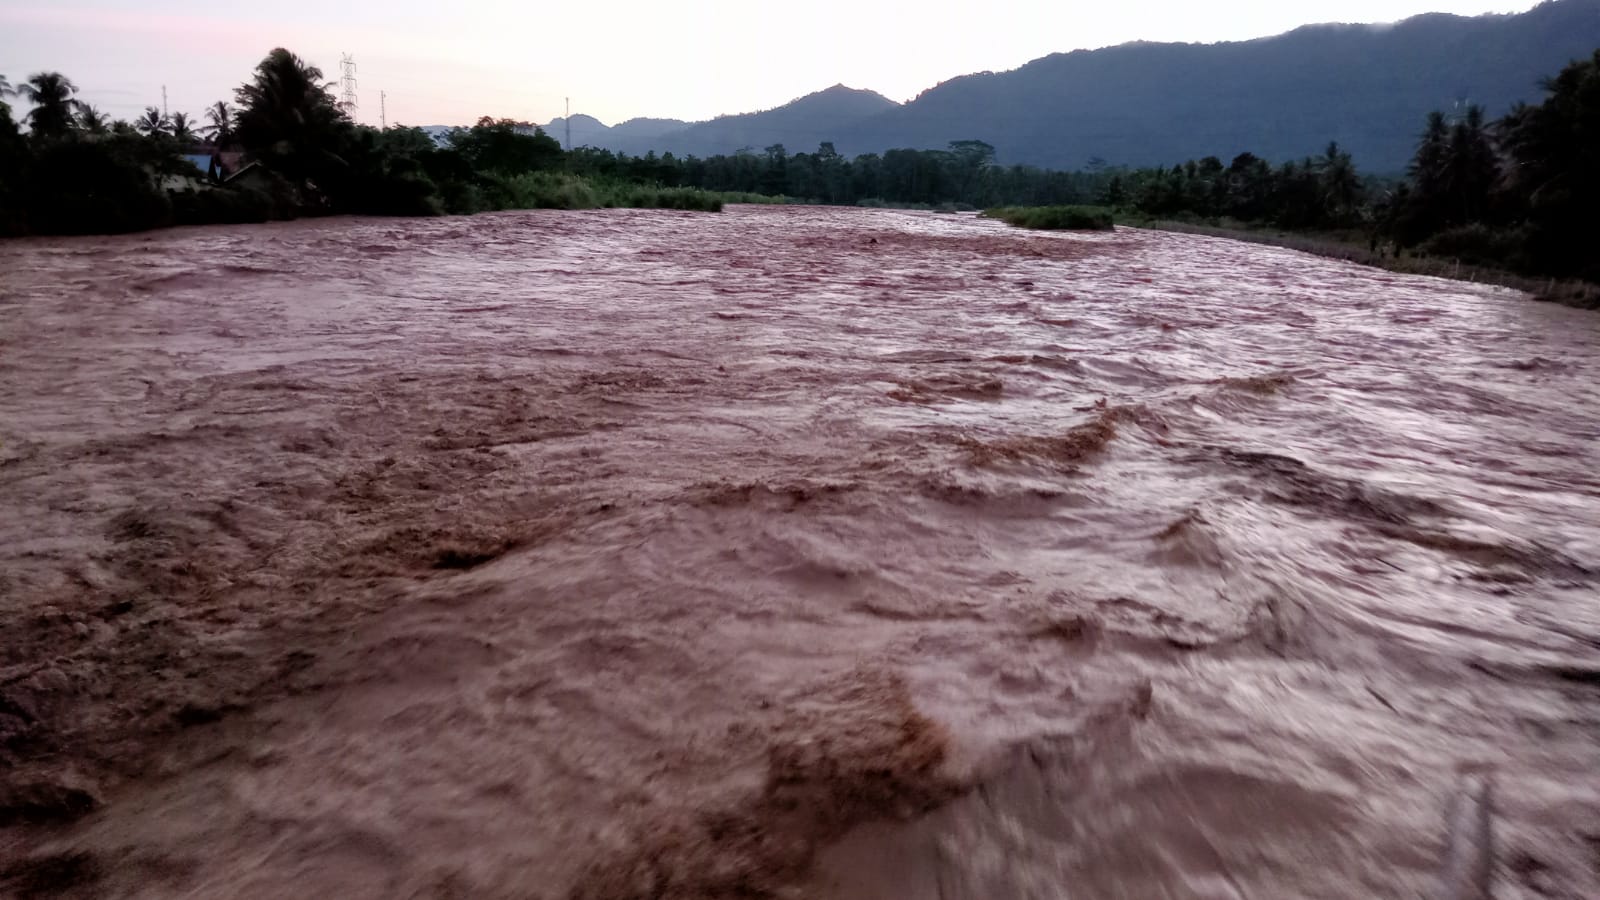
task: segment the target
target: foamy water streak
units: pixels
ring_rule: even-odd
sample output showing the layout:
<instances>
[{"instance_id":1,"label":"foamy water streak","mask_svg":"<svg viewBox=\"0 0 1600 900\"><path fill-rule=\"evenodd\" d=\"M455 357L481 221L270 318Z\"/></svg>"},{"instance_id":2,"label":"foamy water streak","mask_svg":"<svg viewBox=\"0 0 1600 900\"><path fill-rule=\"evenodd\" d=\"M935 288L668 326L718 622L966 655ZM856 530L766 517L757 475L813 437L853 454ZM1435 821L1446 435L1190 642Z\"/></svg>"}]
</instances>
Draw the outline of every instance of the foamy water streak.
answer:
<instances>
[{"instance_id":1,"label":"foamy water streak","mask_svg":"<svg viewBox=\"0 0 1600 900\"><path fill-rule=\"evenodd\" d=\"M341 220L0 245L0 630L0 729L16 785L77 786L106 805L74 823L0 831L13 857L76 865L64 878L87 896L391 896L1249 897L1435 896L1461 870L1446 821L1464 783L1492 782L1496 897L1600 896L1600 361L1600 317L1470 285L1390 274L1254 245L1162 233L1031 234L968 217L853 210L736 208L717 216L660 212L522 213L422 221Z\"/></svg>"}]
</instances>

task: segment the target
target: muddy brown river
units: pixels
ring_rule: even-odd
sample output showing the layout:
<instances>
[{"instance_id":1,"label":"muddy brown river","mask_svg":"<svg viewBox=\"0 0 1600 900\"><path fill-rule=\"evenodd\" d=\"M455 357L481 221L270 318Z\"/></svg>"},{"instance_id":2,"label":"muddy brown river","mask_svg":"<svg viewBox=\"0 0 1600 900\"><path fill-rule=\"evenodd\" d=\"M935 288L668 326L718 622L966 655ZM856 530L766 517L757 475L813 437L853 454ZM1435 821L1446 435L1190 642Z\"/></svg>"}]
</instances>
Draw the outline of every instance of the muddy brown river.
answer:
<instances>
[{"instance_id":1,"label":"muddy brown river","mask_svg":"<svg viewBox=\"0 0 1600 900\"><path fill-rule=\"evenodd\" d=\"M735 207L717 215L653 211L531 212L426 220L328 220L106 238L0 242L0 896L268 898L1278 898L1484 897L1600 898L1600 317L1493 288L1389 273L1261 246L1158 232L1031 234L978 218L887 211Z\"/></svg>"}]
</instances>

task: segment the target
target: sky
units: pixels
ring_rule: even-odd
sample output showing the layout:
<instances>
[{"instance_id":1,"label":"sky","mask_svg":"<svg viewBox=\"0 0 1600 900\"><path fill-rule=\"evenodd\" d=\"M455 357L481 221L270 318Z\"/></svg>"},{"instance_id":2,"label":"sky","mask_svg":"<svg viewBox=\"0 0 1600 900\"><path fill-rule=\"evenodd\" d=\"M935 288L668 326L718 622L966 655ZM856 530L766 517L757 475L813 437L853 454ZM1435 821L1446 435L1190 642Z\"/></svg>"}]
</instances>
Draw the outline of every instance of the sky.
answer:
<instances>
[{"instance_id":1,"label":"sky","mask_svg":"<svg viewBox=\"0 0 1600 900\"><path fill-rule=\"evenodd\" d=\"M80 98L119 118L134 118L145 106L160 105L165 85L169 110L195 113L231 93L269 49L284 45L337 79L342 53L356 60L360 121L378 125L382 105L388 124L469 124L483 114L544 123L564 113L564 103L610 124L639 115L693 120L770 108L837 83L874 90L902 102L948 78L979 71L1011 69L1048 53L1107 46L1134 40L1204 42L1251 39L1318 22L1390 22L1423 12L1477 13L1526 11L1535 0L1213 0L1204 4L1186 0L1000 0L910 3L905 0L614 0L554 3L525 0L274 0L268 3L225 3L203 0L0 0L0 72L15 83L40 70L62 71L80 87Z\"/></svg>"}]
</instances>

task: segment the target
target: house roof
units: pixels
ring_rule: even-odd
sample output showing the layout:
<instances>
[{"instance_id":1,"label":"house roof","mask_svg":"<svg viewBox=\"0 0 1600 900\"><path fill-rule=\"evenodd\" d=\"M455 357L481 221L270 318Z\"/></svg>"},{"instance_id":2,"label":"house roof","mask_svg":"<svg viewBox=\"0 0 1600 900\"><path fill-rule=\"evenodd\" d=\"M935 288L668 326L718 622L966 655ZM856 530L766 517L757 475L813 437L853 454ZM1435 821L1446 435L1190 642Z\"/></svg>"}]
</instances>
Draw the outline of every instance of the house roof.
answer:
<instances>
[{"instance_id":1,"label":"house roof","mask_svg":"<svg viewBox=\"0 0 1600 900\"><path fill-rule=\"evenodd\" d=\"M252 161L247 163L225 178L223 183L229 183L252 171L261 169L259 162Z\"/></svg>"}]
</instances>

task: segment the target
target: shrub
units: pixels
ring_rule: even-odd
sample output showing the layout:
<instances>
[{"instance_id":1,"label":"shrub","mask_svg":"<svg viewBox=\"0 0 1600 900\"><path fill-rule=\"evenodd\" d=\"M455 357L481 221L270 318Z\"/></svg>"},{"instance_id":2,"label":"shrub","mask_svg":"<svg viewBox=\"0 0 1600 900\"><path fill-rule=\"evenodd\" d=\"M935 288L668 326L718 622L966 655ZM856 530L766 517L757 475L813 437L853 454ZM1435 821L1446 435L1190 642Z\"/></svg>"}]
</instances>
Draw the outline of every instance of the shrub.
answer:
<instances>
[{"instance_id":1,"label":"shrub","mask_svg":"<svg viewBox=\"0 0 1600 900\"><path fill-rule=\"evenodd\" d=\"M184 225L201 224L242 224L263 222L273 218L274 208L272 199L262 192L247 188L229 188L218 186L169 193L174 224Z\"/></svg>"},{"instance_id":2,"label":"shrub","mask_svg":"<svg viewBox=\"0 0 1600 900\"><path fill-rule=\"evenodd\" d=\"M29 227L38 233L79 234L132 232L171 224L172 206L165 193L157 185L144 161L112 141L66 140L44 144L36 153L31 167L27 201Z\"/></svg>"},{"instance_id":3,"label":"shrub","mask_svg":"<svg viewBox=\"0 0 1600 900\"><path fill-rule=\"evenodd\" d=\"M623 181L587 178L564 172L536 172L507 177L493 178L490 191L495 209L548 209L655 208L716 212L721 210L725 202L749 202L747 198L759 195L727 195L695 188L667 187ZM771 198L763 198L762 202L777 202Z\"/></svg>"},{"instance_id":4,"label":"shrub","mask_svg":"<svg viewBox=\"0 0 1600 900\"><path fill-rule=\"evenodd\" d=\"M1013 226L1043 230L1110 230L1114 224L1113 211L1102 207L1080 206L1046 206L1042 207L1006 207L989 209L982 213L984 217L1000 219Z\"/></svg>"},{"instance_id":5,"label":"shrub","mask_svg":"<svg viewBox=\"0 0 1600 900\"><path fill-rule=\"evenodd\" d=\"M1444 230L1425 241L1417 248L1420 253L1431 256L1457 260L1468 265L1486 265L1519 268L1526 236L1520 231L1492 228L1477 222Z\"/></svg>"}]
</instances>

